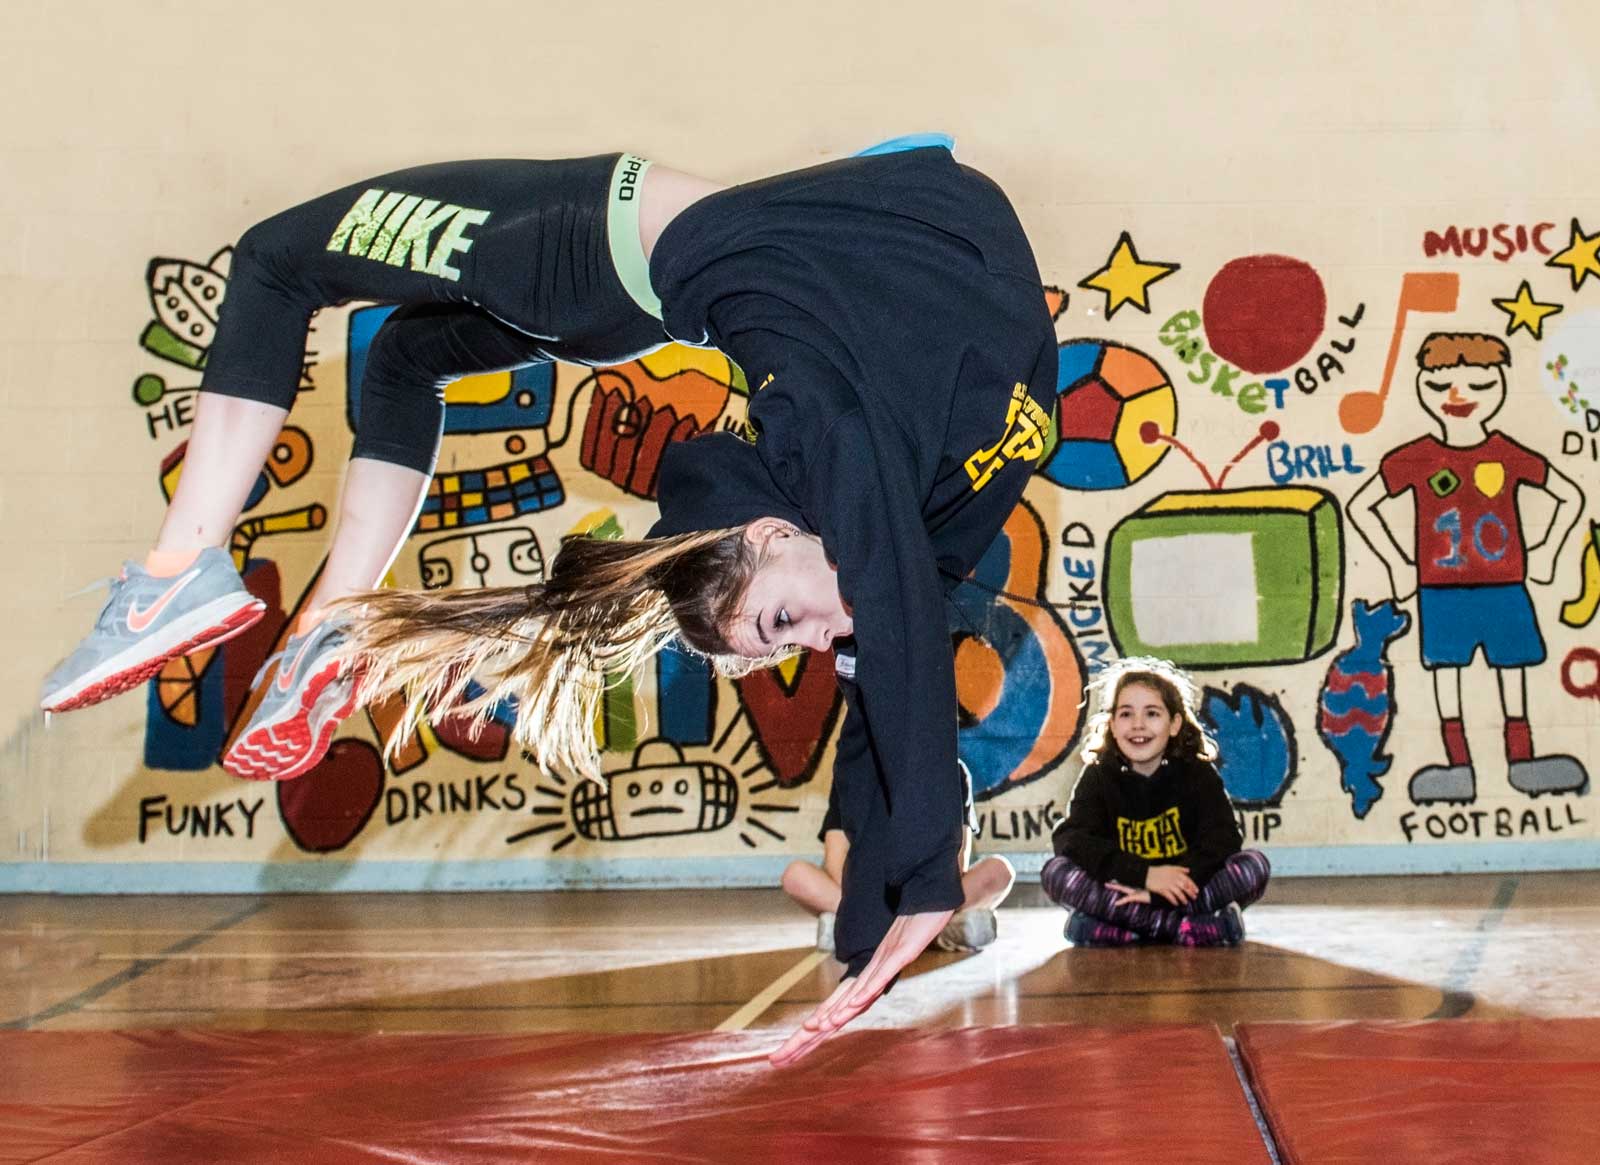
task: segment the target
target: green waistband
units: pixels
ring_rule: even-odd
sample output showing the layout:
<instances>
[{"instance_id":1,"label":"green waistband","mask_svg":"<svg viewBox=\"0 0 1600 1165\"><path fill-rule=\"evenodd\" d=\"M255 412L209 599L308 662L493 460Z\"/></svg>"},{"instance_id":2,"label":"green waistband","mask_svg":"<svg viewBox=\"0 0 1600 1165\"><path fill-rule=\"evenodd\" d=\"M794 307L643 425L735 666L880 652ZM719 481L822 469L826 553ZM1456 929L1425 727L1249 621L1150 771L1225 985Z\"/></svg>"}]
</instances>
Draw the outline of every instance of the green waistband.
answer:
<instances>
[{"instance_id":1,"label":"green waistband","mask_svg":"<svg viewBox=\"0 0 1600 1165\"><path fill-rule=\"evenodd\" d=\"M639 206L644 176L652 163L634 155L624 153L618 160L610 181L607 226L610 251L616 273L624 287L641 309L657 319L662 319L662 306L650 283L648 263L640 240L639 223Z\"/></svg>"}]
</instances>

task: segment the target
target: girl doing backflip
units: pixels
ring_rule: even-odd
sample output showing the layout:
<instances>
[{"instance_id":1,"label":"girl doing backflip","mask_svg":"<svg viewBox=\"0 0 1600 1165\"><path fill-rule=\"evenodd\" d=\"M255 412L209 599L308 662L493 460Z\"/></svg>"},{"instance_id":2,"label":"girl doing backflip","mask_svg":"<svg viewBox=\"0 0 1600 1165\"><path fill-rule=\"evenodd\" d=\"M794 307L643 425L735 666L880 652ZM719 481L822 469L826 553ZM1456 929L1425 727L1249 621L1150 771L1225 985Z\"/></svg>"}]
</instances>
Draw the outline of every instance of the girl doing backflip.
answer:
<instances>
[{"instance_id":1,"label":"girl doing backflip","mask_svg":"<svg viewBox=\"0 0 1600 1165\"><path fill-rule=\"evenodd\" d=\"M180 485L151 557L126 569L93 633L46 684L46 709L76 708L139 683L168 659L236 634L260 613L221 549L293 400L309 315L320 306L357 299L398 303L369 356L355 446L327 564L254 714L223 758L232 772L279 778L307 770L356 703L406 689L415 715L451 708L477 676L480 708L514 696L518 736L542 761L598 774L591 712L609 673L638 668L674 636L733 674L799 649L834 649L848 708L833 776L852 839L834 940L848 976L773 1058L788 1063L867 1007L938 933L963 900L959 863L962 822L954 667L944 599L999 532L1045 447L1056 374L1056 344L1031 249L1003 192L939 147L847 159L726 189L625 155L556 162L462 162L401 171L314 200L254 227L240 241ZM462 375L553 359L600 365L621 362L672 340L722 349L748 376L751 441L721 432L668 447L659 474L660 519L642 542L567 541L542 585L500 590L369 594L408 533L428 480L442 427L442 385Z\"/></svg>"}]
</instances>

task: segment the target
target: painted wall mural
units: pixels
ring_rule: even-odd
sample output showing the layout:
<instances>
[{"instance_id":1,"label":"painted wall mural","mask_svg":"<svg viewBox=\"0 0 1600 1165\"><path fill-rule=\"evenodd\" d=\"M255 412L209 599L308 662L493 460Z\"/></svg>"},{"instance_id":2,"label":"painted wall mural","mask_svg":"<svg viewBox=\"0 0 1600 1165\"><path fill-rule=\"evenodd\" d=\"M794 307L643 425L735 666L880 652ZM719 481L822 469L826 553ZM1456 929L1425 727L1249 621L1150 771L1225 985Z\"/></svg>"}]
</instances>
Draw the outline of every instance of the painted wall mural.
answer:
<instances>
[{"instance_id":1,"label":"painted wall mural","mask_svg":"<svg viewBox=\"0 0 1600 1165\"><path fill-rule=\"evenodd\" d=\"M1122 654L1160 654L1192 670L1204 688L1203 719L1221 744L1223 779L1252 845L1417 847L1600 838L1589 795L1600 741L1600 512L1600 277L1600 238L1569 213L1534 220L1425 226L1387 267L1342 267L1335 252L1284 242L1229 254L1143 226L1080 243L1078 266L1044 255L1061 350L1056 405L1035 479L988 554L949 597L962 757L972 771L985 849L1040 853L1075 781L1085 682ZM100 856L160 861L521 858L554 862L790 855L814 850L842 708L829 652L728 682L686 652L667 651L642 680L609 691L595 728L607 761L605 786L542 771L512 744L504 707L483 728L446 716L381 754L401 709L377 705L348 722L327 758L299 781L264 786L229 781L214 764L250 707L252 680L314 585L350 439L367 352L388 307L356 303L318 313L308 339L297 404L256 484L229 547L268 616L239 639L167 667L148 685L141 762L94 831ZM431 589L538 583L563 536L638 536L650 523L662 450L705 431L742 428L750 389L739 367L715 351L673 347L617 368L541 365L450 384L440 465L391 581ZM128 429L143 435L152 487L171 496L232 256L226 247L207 257L156 257L145 272L151 317L136 341Z\"/></svg>"}]
</instances>

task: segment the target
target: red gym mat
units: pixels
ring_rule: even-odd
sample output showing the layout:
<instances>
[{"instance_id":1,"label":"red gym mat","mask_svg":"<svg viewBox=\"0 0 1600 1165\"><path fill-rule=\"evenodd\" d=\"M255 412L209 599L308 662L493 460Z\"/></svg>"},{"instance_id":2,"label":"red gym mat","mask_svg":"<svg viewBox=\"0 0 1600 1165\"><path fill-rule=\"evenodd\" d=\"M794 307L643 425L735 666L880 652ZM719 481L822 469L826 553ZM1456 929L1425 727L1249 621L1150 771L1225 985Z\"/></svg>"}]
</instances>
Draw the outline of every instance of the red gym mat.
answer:
<instances>
[{"instance_id":1,"label":"red gym mat","mask_svg":"<svg viewBox=\"0 0 1600 1165\"><path fill-rule=\"evenodd\" d=\"M1267 1163L1268 1157L1219 1033L1208 1025L1113 1029L1045 1026L926 1031L869 1029L842 1035L790 1070L772 1070L764 1059L784 1034L700 1035L539 1034L514 1036L375 1035L197 1032L0 1032L0 1161L103 1162L506 1162L892 1162L1155 1161Z\"/></svg>"},{"instance_id":2,"label":"red gym mat","mask_svg":"<svg viewBox=\"0 0 1600 1165\"><path fill-rule=\"evenodd\" d=\"M1494 1021L1263 1023L1239 1025L1237 1045L1285 1163L1385 1162L1516 1162L1520 1165L1589 1165L1600 1160L1600 1019Z\"/></svg>"}]
</instances>

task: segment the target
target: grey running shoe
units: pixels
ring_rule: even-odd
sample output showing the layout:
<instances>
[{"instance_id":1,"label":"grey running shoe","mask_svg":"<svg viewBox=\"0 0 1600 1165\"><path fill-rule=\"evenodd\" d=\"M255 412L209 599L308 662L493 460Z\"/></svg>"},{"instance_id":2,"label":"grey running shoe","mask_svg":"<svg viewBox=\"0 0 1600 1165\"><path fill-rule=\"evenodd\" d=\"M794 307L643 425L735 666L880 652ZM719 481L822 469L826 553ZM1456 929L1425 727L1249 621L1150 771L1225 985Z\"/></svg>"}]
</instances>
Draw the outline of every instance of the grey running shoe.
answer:
<instances>
[{"instance_id":1,"label":"grey running shoe","mask_svg":"<svg viewBox=\"0 0 1600 1165\"><path fill-rule=\"evenodd\" d=\"M1455 803L1472 802L1475 798L1475 773L1472 765L1455 765L1451 766L1427 766L1415 773L1409 781L1409 796L1413 803L1419 805L1440 801Z\"/></svg>"},{"instance_id":2,"label":"grey running shoe","mask_svg":"<svg viewBox=\"0 0 1600 1165\"><path fill-rule=\"evenodd\" d=\"M822 912L817 919L817 927L816 950L831 954L835 952L834 928L836 915L832 912Z\"/></svg>"},{"instance_id":3,"label":"grey running shoe","mask_svg":"<svg viewBox=\"0 0 1600 1165\"><path fill-rule=\"evenodd\" d=\"M1081 911L1074 910L1069 913L1063 932L1067 942L1076 947L1108 947L1113 948L1139 944L1144 941L1139 934L1100 920Z\"/></svg>"},{"instance_id":4,"label":"grey running shoe","mask_svg":"<svg viewBox=\"0 0 1600 1165\"><path fill-rule=\"evenodd\" d=\"M247 590L228 553L220 548L206 548L189 568L172 577L154 577L136 563L126 562L120 576L110 581L110 594L89 635L45 680L39 705L48 713L86 707L134 687L156 674L171 659L213 646L245 631L263 615L266 605Z\"/></svg>"},{"instance_id":5,"label":"grey running shoe","mask_svg":"<svg viewBox=\"0 0 1600 1165\"><path fill-rule=\"evenodd\" d=\"M1226 944L1231 946L1240 944L1245 938L1245 927L1240 906L1236 903L1230 902L1219 912L1219 916Z\"/></svg>"},{"instance_id":6,"label":"grey running shoe","mask_svg":"<svg viewBox=\"0 0 1600 1165\"><path fill-rule=\"evenodd\" d=\"M347 641L337 620L325 619L301 636L290 636L282 650L268 659L254 681L258 701L244 727L236 733L221 762L223 767L237 777L261 780L288 780L305 774L326 755L337 726L356 710L358 684L341 651Z\"/></svg>"},{"instance_id":7,"label":"grey running shoe","mask_svg":"<svg viewBox=\"0 0 1600 1165\"><path fill-rule=\"evenodd\" d=\"M936 938L934 945L944 951L963 952L980 950L994 941L997 935L997 919L993 910L986 908L973 908L957 911Z\"/></svg>"},{"instance_id":8,"label":"grey running shoe","mask_svg":"<svg viewBox=\"0 0 1600 1165\"><path fill-rule=\"evenodd\" d=\"M1236 903L1230 903L1220 911L1186 915L1181 922L1173 941L1177 946L1191 948L1237 947L1244 939L1244 927L1241 910Z\"/></svg>"},{"instance_id":9,"label":"grey running shoe","mask_svg":"<svg viewBox=\"0 0 1600 1165\"><path fill-rule=\"evenodd\" d=\"M1582 793L1588 788L1588 775L1582 764L1574 757L1563 755L1554 755L1509 762L1508 781L1513 788L1532 797L1547 793Z\"/></svg>"},{"instance_id":10,"label":"grey running shoe","mask_svg":"<svg viewBox=\"0 0 1600 1165\"><path fill-rule=\"evenodd\" d=\"M1080 911L1072 910L1068 915L1063 931L1064 938L1073 946L1087 946L1096 945L1094 941L1097 929L1096 920Z\"/></svg>"}]
</instances>

